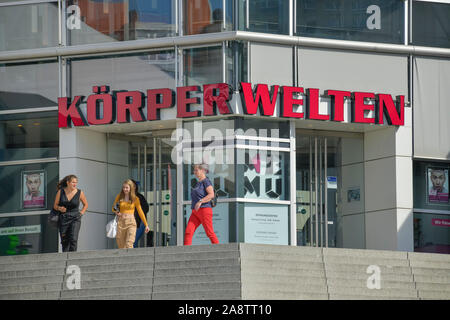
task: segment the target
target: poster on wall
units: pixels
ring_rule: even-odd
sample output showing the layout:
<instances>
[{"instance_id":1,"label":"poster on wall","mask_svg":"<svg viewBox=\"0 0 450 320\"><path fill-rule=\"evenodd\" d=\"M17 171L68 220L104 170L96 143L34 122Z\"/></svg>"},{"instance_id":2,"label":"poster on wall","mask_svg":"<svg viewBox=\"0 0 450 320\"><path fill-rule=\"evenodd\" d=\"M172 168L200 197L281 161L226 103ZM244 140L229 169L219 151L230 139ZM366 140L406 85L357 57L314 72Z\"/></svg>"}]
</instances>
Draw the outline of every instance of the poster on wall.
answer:
<instances>
[{"instance_id":1,"label":"poster on wall","mask_svg":"<svg viewBox=\"0 0 450 320\"><path fill-rule=\"evenodd\" d=\"M427 167L427 202L430 203L437 204L441 203L444 204L448 204L449 200L449 194L448 169L440 167Z\"/></svg>"},{"instance_id":2,"label":"poster on wall","mask_svg":"<svg viewBox=\"0 0 450 320\"><path fill-rule=\"evenodd\" d=\"M213 225L214 231L220 243L229 243L229 203L218 203L216 207L213 208ZM192 245L202 245L211 244L210 240L207 236L202 225L200 225L197 229L192 239ZM188 222L192 212L189 206L186 216Z\"/></svg>"},{"instance_id":3,"label":"poster on wall","mask_svg":"<svg viewBox=\"0 0 450 320\"><path fill-rule=\"evenodd\" d=\"M22 209L33 209L46 208L46 192L45 194L46 179L45 170L38 170L36 171L23 171L21 175L22 181Z\"/></svg>"},{"instance_id":4,"label":"poster on wall","mask_svg":"<svg viewBox=\"0 0 450 320\"><path fill-rule=\"evenodd\" d=\"M247 203L245 206L245 221L244 223L245 243L274 244L277 245L288 245L288 205L251 204Z\"/></svg>"}]
</instances>

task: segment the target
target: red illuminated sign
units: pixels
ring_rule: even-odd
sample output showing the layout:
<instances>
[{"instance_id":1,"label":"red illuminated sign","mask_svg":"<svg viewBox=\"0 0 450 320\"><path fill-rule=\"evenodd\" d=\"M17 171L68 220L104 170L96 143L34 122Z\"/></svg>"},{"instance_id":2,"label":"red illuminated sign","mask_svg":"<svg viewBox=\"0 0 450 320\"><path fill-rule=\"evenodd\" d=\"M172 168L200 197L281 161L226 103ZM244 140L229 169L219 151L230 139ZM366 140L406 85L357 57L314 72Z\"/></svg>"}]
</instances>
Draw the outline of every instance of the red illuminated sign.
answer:
<instances>
[{"instance_id":1,"label":"red illuminated sign","mask_svg":"<svg viewBox=\"0 0 450 320\"><path fill-rule=\"evenodd\" d=\"M71 100L66 97L58 98L58 107L59 111L58 122L60 128L75 126L98 125L161 120L160 113L163 109L173 108L176 101L177 118L187 118L230 114L234 113L229 103L232 97L232 87L225 83L218 83L199 86L176 87L176 91L167 88L147 90L146 95L139 91L115 91L111 92L108 86L93 86L93 93L85 101L83 96L76 96ZM329 114L319 112L319 102L320 94L319 89L276 85L270 87L265 84L258 84L252 87L251 83L242 82L239 91L244 113L248 115L275 116L300 119L344 122L344 105L345 99L351 99L351 122L356 123L383 124L386 117L387 124L399 126L404 125L404 96L399 96L394 100L390 94L328 90L324 92L325 96L330 98L331 106ZM200 98L192 95L203 91L203 111L189 109L191 105L200 104ZM275 115L277 96L280 96L280 107L279 114ZM87 117L81 112L80 105L86 101ZM303 106L303 112L294 111L295 106ZM373 117L368 117L368 112L372 112ZM374 105L367 102L371 100L375 101ZM143 114L146 106L147 112Z\"/></svg>"}]
</instances>

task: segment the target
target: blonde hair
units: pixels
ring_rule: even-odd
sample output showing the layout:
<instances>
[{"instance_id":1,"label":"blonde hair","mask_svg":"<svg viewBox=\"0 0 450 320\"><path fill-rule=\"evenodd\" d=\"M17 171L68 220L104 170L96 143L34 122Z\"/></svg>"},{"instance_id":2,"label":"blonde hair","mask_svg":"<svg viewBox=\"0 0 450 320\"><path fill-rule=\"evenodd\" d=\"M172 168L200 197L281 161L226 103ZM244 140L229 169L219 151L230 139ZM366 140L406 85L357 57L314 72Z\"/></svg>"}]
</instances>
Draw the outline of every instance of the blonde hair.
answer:
<instances>
[{"instance_id":1,"label":"blonde hair","mask_svg":"<svg viewBox=\"0 0 450 320\"><path fill-rule=\"evenodd\" d=\"M123 190L123 185L127 184L128 185L130 186L130 190L129 197L132 203L135 201L136 195L136 190L135 185L132 180L128 179L123 182L122 187L119 198L119 201L124 201L125 197L125 194Z\"/></svg>"}]
</instances>

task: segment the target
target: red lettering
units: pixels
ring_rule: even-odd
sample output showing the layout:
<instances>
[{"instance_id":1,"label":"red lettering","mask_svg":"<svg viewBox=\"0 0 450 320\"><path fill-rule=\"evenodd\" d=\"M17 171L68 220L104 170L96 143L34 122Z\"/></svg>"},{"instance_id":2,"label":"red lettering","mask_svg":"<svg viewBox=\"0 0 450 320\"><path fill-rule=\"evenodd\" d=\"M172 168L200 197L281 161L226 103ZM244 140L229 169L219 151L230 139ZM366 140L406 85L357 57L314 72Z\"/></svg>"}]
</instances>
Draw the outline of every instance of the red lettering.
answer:
<instances>
[{"instance_id":1,"label":"red lettering","mask_svg":"<svg viewBox=\"0 0 450 320\"><path fill-rule=\"evenodd\" d=\"M376 123L380 124L384 123L383 115L386 116L386 119L389 125L404 125L404 96L397 96L397 100L395 104L391 95L387 94L376 94Z\"/></svg>"},{"instance_id":2,"label":"red lettering","mask_svg":"<svg viewBox=\"0 0 450 320\"><path fill-rule=\"evenodd\" d=\"M308 108L307 115L307 119L316 120L329 120L329 115L325 115L319 114L319 89L307 89L307 102Z\"/></svg>"},{"instance_id":3,"label":"red lettering","mask_svg":"<svg viewBox=\"0 0 450 320\"><path fill-rule=\"evenodd\" d=\"M250 83L241 83L240 94L244 109L244 113L251 115L256 114L259 108L261 115L272 116L274 112L278 91L279 86L277 85L271 87L270 94L269 92L268 85L264 84L256 84L256 90L252 90Z\"/></svg>"},{"instance_id":4,"label":"red lettering","mask_svg":"<svg viewBox=\"0 0 450 320\"><path fill-rule=\"evenodd\" d=\"M58 127L61 128L71 127L71 122L76 126L86 126L86 121L79 107L79 105L83 99L83 96L75 96L73 102L69 103L69 99L66 97L58 97ZM66 106L71 103L69 107Z\"/></svg>"},{"instance_id":5,"label":"red lettering","mask_svg":"<svg viewBox=\"0 0 450 320\"><path fill-rule=\"evenodd\" d=\"M352 109L352 122L363 123L375 123L375 118L366 118L365 115L365 111L373 111L374 109L374 105L367 105L364 100L367 98L374 99L375 97L376 96L372 93L362 92L354 92L353 94Z\"/></svg>"},{"instance_id":6,"label":"red lettering","mask_svg":"<svg viewBox=\"0 0 450 320\"><path fill-rule=\"evenodd\" d=\"M201 100L197 97L191 98L189 96L189 92L196 92L200 91L200 86L188 86L186 87L177 87L177 117L179 118L196 117L200 116L200 111L189 111L189 104L199 104Z\"/></svg>"},{"instance_id":7,"label":"red lettering","mask_svg":"<svg viewBox=\"0 0 450 320\"><path fill-rule=\"evenodd\" d=\"M148 120L160 120L160 109L166 108L170 108L174 106L174 92L170 89L165 88L163 89L159 89L147 90L147 116Z\"/></svg>"},{"instance_id":8,"label":"red lettering","mask_svg":"<svg viewBox=\"0 0 450 320\"><path fill-rule=\"evenodd\" d=\"M294 99L293 97L293 93L304 93L304 89L301 87L297 87L283 86L282 88L281 111L281 113L283 117L295 118L303 118L304 114L303 112L294 112L293 110L293 106L295 105L300 106L298 105L303 105L303 99Z\"/></svg>"},{"instance_id":9,"label":"red lettering","mask_svg":"<svg viewBox=\"0 0 450 320\"><path fill-rule=\"evenodd\" d=\"M137 91L126 91L122 92L116 92L117 102L117 123L130 123L130 114L132 120L136 122L143 121L146 119L141 109L144 105L144 96L141 92Z\"/></svg>"},{"instance_id":10,"label":"red lettering","mask_svg":"<svg viewBox=\"0 0 450 320\"><path fill-rule=\"evenodd\" d=\"M206 116L215 115L217 114L216 109L218 109L221 114L231 114L231 109L228 103L230 99L230 88L228 84L224 83L219 83L217 84L208 84L203 86L203 100L204 110L203 114Z\"/></svg>"},{"instance_id":11,"label":"red lettering","mask_svg":"<svg viewBox=\"0 0 450 320\"><path fill-rule=\"evenodd\" d=\"M113 97L109 94L98 94L96 95L92 95L88 97L87 102L87 120L90 125L97 125L110 124L115 121L115 111L113 105ZM100 111L101 106L100 101L102 101L103 107L103 116L104 117L100 118Z\"/></svg>"},{"instance_id":12,"label":"red lettering","mask_svg":"<svg viewBox=\"0 0 450 320\"><path fill-rule=\"evenodd\" d=\"M331 90L327 90L326 89L325 94L331 97L331 120L336 121L344 121L344 97L351 97L351 92L347 91Z\"/></svg>"}]
</instances>

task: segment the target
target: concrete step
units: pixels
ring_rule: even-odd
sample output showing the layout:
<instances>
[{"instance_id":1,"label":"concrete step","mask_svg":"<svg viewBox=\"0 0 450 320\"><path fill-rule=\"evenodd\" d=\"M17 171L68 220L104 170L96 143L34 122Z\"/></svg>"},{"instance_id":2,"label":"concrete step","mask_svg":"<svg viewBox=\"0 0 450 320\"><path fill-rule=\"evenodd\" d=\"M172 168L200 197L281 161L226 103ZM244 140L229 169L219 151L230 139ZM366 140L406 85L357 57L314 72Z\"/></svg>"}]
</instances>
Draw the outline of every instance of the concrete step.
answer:
<instances>
[{"instance_id":1,"label":"concrete step","mask_svg":"<svg viewBox=\"0 0 450 320\"><path fill-rule=\"evenodd\" d=\"M24 293L4 294L0 294L0 300L58 300L60 297L60 291L48 291L46 292L42 292Z\"/></svg>"},{"instance_id":2,"label":"concrete step","mask_svg":"<svg viewBox=\"0 0 450 320\"><path fill-rule=\"evenodd\" d=\"M329 279L355 280L362 280L366 281L372 275L364 271L366 270L360 270L360 272L355 272L335 271L327 268L326 277ZM391 273L381 272L380 276L382 281L390 281L411 282L415 281L412 274Z\"/></svg>"},{"instance_id":3,"label":"concrete step","mask_svg":"<svg viewBox=\"0 0 450 320\"><path fill-rule=\"evenodd\" d=\"M99 250L85 251L71 252L67 253L69 260L77 259L105 258L122 257L127 256L125 257L144 256L155 256L155 248L149 247L147 248L143 248L121 249L115 249Z\"/></svg>"},{"instance_id":4,"label":"concrete step","mask_svg":"<svg viewBox=\"0 0 450 320\"><path fill-rule=\"evenodd\" d=\"M88 297L100 297L112 295L145 294L151 295L152 291L152 286L147 284L142 284L144 285L129 287L122 287L100 288L92 288L86 289L80 288L82 289L65 290L61 291L61 299L67 299L65 298L71 299L75 298L84 299Z\"/></svg>"},{"instance_id":5,"label":"concrete step","mask_svg":"<svg viewBox=\"0 0 450 320\"><path fill-rule=\"evenodd\" d=\"M56 269L60 268L65 270L66 266L66 261L64 260L58 260L56 261L35 261L15 263L7 264L1 264L0 267L0 273L11 271L39 270L46 269L48 268L55 269Z\"/></svg>"},{"instance_id":6,"label":"concrete step","mask_svg":"<svg viewBox=\"0 0 450 320\"><path fill-rule=\"evenodd\" d=\"M5 279L0 279L0 292L2 291L2 287L5 286L24 285L45 284L56 283L60 283L63 281L64 275L51 275L47 276L40 276L18 277L13 277Z\"/></svg>"},{"instance_id":7,"label":"concrete step","mask_svg":"<svg viewBox=\"0 0 450 320\"><path fill-rule=\"evenodd\" d=\"M158 268L154 270L155 277L176 276L181 276L204 275L229 274L233 274L240 273L241 268L239 264L228 266L229 265L224 266L214 266L210 267L204 266L185 268Z\"/></svg>"},{"instance_id":8,"label":"concrete step","mask_svg":"<svg viewBox=\"0 0 450 320\"><path fill-rule=\"evenodd\" d=\"M306 284L299 282L293 283L288 286L285 284L279 284L263 282L247 281L242 281L242 290L248 292L253 292L251 291L260 292L289 292L322 294L327 294L327 288L326 284Z\"/></svg>"},{"instance_id":9,"label":"concrete step","mask_svg":"<svg viewBox=\"0 0 450 320\"><path fill-rule=\"evenodd\" d=\"M249 266L243 263L242 268L242 273L245 274L252 273L264 276L268 278L272 277L274 273L275 274L280 274L285 276L302 277L310 276L313 277L325 277L325 269L321 265L319 268L311 269L310 265L304 264L299 266L297 265L289 265L280 267L278 266L273 267L269 267L265 265L260 265L256 266L252 265Z\"/></svg>"},{"instance_id":10,"label":"concrete step","mask_svg":"<svg viewBox=\"0 0 450 320\"><path fill-rule=\"evenodd\" d=\"M276 269L281 268L285 268L307 270L320 270L320 269L324 270L324 264L321 262L305 262L290 260L275 260L253 259L249 259L241 258L241 264L243 268L247 268L258 267L263 266L267 268L274 268Z\"/></svg>"},{"instance_id":11,"label":"concrete step","mask_svg":"<svg viewBox=\"0 0 450 320\"><path fill-rule=\"evenodd\" d=\"M97 270L100 272L82 272L81 277L81 281L91 281L106 280L113 279L111 280L120 279L127 279L144 278L148 278L153 277L154 273L153 270L147 270L120 271L110 272L102 272L101 270Z\"/></svg>"},{"instance_id":12,"label":"concrete step","mask_svg":"<svg viewBox=\"0 0 450 320\"><path fill-rule=\"evenodd\" d=\"M323 276L297 275L272 274L270 277L256 273L247 272L243 272L241 278L242 283L266 283L271 285L284 286L289 287L290 285L311 286L309 285L323 286L327 286L326 278Z\"/></svg>"},{"instance_id":13,"label":"concrete step","mask_svg":"<svg viewBox=\"0 0 450 320\"><path fill-rule=\"evenodd\" d=\"M54 292L59 292L61 289L61 282L57 283L48 283L34 284L30 284L16 285L0 286L0 295L8 294L25 293L31 293Z\"/></svg>"},{"instance_id":14,"label":"concrete step","mask_svg":"<svg viewBox=\"0 0 450 320\"><path fill-rule=\"evenodd\" d=\"M64 298L64 300L151 300L151 293L134 294L130 293L131 294L124 294L104 295L100 295L77 297L76 296L69 298Z\"/></svg>"},{"instance_id":15,"label":"concrete step","mask_svg":"<svg viewBox=\"0 0 450 320\"><path fill-rule=\"evenodd\" d=\"M42 277L61 276L65 274L65 268L50 268L46 269L27 270L17 271L6 271L0 272L0 285L4 279L27 278L38 277Z\"/></svg>"},{"instance_id":16,"label":"concrete step","mask_svg":"<svg viewBox=\"0 0 450 320\"><path fill-rule=\"evenodd\" d=\"M168 261L155 261L155 269L175 269L186 268L207 267L228 266L239 265L239 259L212 259L190 260L180 261L176 262Z\"/></svg>"},{"instance_id":17,"label":"concrete step","mask_svg":"<svg viewBox=\"0 0 450 320\"><path fill-rule=\"evenodd\" d=\"M450 284L433 283L417 282L415 282L417 290L425 290L434 291L447 292L450 296Z\"/></svg>"},{"instance_id":18,"label":"concrete step","mask_svg":"<svg viewBox=\"0 0 450 320\"><path fill-rule=\"evenodd\" d=\"M450 272L450 268L434 268L416 267L412 267L411 269L414 276L420 275L429 276L449 276Z\"/></svg>"},{"instance_id":19,"label":"concrete step","mask_svg":"<svg viewBox=\"0 0 450 320\"><path fill-rule=\"evenodd\" d=\"M327 275L329 271L330 272L337 272L353 274L360 274L368 276L372 273L367 273L367 268L368 270L369 265L365 264L359 265L361 264L352 264L330 263L324 264ZM380 273L382 277L385 274L403 274L410 275L412 272L410 267L402 266L388 266L380 265Z\"/></svg>"},{"instance_id":20,"label":"concrete step","mask_svg":"<svg viewBox=\"0 0 450 320\"><path fill-rule=\"evenodd\" d=\"M440 275L428 275L418 274L414 274L414 279L416 282L433 283L437 283L450 284L450 271L449 271L447 276L443 275L439 276Z\"/></svg>"},{"instance_id":21,"label":"concrete step","mask_svg":"<svg viewBox=\"0 0 450 320\"><path fill-rule=\"evenodd\" d=\"M187 284L203 282L209 282L213 283L218 282L238 282L241 280L241 276L239 273L231 274L217 274L205 274L182 276L176 276L154 277L154 285L159 285L182 284Z\"/></svg>"},{"instance_id":22,"label":"concrete step","mask_svg":"<svg viewBox=\"0 0 450 320\"><path fill-rule=\"evenodd\" d=\"M389 259L373 257L366 257L336 256L324 256L323 259L325 264L346 264L363 265L370 266L368 265L388 266L392 266L409 267L409 261L406 259Z\"/></svg>"},{"instance_id":23,"label":"concrete step","mask_svg":"<svg viewBox=\"0 0 450 320\"><path fill-rule=\"evenodd\" d=\"M410 260L410 263L411 267L416 268L420 268L439 269L445 269L450 270L450 262L442 261L434 261L414 260Z\"/></svg>"},{"instance_id":24,"label":"concrete step","mask_svg":"<svg viewBox=\"0 0 450 320\"><path fill-rule=\"evenodd\" d=\"M132 273L145 270L149 271L153 271L153 263L144 262L142 263L131 263L127 262L122 264L92 265L88 265L80 266L80 270L82 275L93 273L98 273L102 272L107 273L124 272L128 272Z\"/></svg>"},{"instance_id":25,"label":"concrete step","mask_svg":"<svg viewBox=\"0 0 450 320\"><path fill-rule=\"evenodd\" d=\"M221 290L240 290L241 286L240 281L228 282L201 282L182 284L153 284L153 292L190 292L211 291L220 289Z\"/></svg>"},{"instance_id":26,"label":"concrete step","mask_svg":"<svg viewBox=\"0 0 450 320\"><path fill-rule=\"evenodd\" d=\"M446 291L423 290L418 290L418 295L420 299L433 300L450 300L450 292Z\"/></svg>"},{"instance_id":27,"label":"concrete step","mask_svg":"<svg viewBox=\"0 0 450 320\"><path fill-rule=\"evenodd\" d=\"M20 264L25 264L39 262L61 261L65 261L67 258L67 253L48 253L44 254L32 254L26 255L4 256L0 256L0 269L3 265Z\"/></svg>"},{"instance_id":28,"label":"concrete step","mask_svg":"<svg viewBox=\"0 0 450 320\"><path fill-rule=\"evenodd\" d=\"M336 256L339 257L367 258L387 259L400 260L407 260L408 257L407 252L394 251L382 250L358 249L329 248L323 248L323 253L324 257Z\"/></svg>"},{"instance_id":29,"label":"concrete step","mask_svg":"<svg viewBox=\"0 0 450 320\"><path fill-rule=\"evenodd\" d=\"M242 291L242 299L245 300L328 300L328 295L329 294L325 293L303 292L290 290L287 289L282 291L275 290L263 291L259 291L243 288Z\"/></svg>"},{"instance_id":30,"label":"concrete step","mask_svg":"<svg viewBox=\"0 0 450 320\"><path fill-rule=\"evenodd\" d=\"M253 260L276 261L285 261L288 263L323 263L323 258L319 255L305 255L297 254L287 255L282 253L270 252L247 252L245 253L241 253L241 260Z\"/></svg>"},{"instance_id":31,"label":"concrete step","mask_svg":"<svg viewBox=\"0 0 450 320\"><path fill-rule=\"evenodd\" d=\"M184 292L186 291L178 292L177 291L171 292L155 292L151 295L153 300L237 300L241 299L241 289L232 289L220 290L216 289L214 290L196 291Z\"/></svg>"},{"instance_id":32,"label":"concrete step","mask_svg":"<svg viewBox=\"0 0 450 320\"><path fill-rule=\"evenodd\" d=\"M156 247L155 250L155 254L159 254L161 253L166 254L187 253L210 252L233 251L239 251L239 243L229 243L231 244L209 245L204 245L182 246L178 246Z\"/></svg>"},{"instance_id":33,"label":"concrete step","mask_svg":"<svg viewBox=\"0 0 450 320\"><path fill-rule=\"evenodd\" d=\"M239 259L239 251L219 251L217 252L203 252L181 253L157 253L155 256L155 262L175 262L184 261L214 259Z\"/></svg>"},{"instance_id":34,"label":"concrete step","mask_svg":"<svg viewBox=\"0 0 450 320\"><path fill-rule=\"evenodd\" d=\"M408 252L408 259L411 261L425 261L442 262L446 262L450 264L450 255L448 254L436 254L428 253L412 252Z\"/></svg>"},{"instance_id":35,"label":"concrete step","mask_svg":"<svg viewBox=\"0 0 450 320\"><path fill-rule=\"evenodd\" d=\"M99 289L114 288L129 287L148 286L152 286L153 282L153 278L143 277L128 279L119 279L97 280L93 280L87 281L82 278L80 285L80 289ZM64 282L63 290L71 290L66 287L66 282Z\"/></svg>"},{"instance_id":36,"label":"concrete step","mask_svg":"<svg viewBox=\"0 0 450 320\"><path fill-rule=\"evenodd\" d=\"M98 265L100 266L118 264L126 264L147 263L153 265L154 261L154 256L148 255L138 255L130 256L122 255L124 256L110 257L95 258L75 259L71 259L67 261L67 265L76 265L80 267L85 266L93 266Z\"/></svg>"},{"instance_id":37,"label":"concrete step","mask_svg":"<svg viewBox=\"0 0 450 320\"><path fill-rule=\"evenodd\" d=\"M306 247L297 247L277 245L272 245L250 244L240 243L240 252L242 257L252 257L256 256L261 258L266 257L295 257L295 259L299 259L303 258L309 260L319 259L321 262L322 252L322 248Z\"/></svg>"},{"instance_id":38,"label":"concrete step","mask_svg":"<svg viewBox=\"0 0 450 320\"><path fill-rule=\"evenodd\" d=\"M400 297L407 298L417 298L417 291L414 289L402 289L394 288L382 289L384 288L378 289L372 289L356 287L328 286L328 291L330 295L358 296L358 295L370 297L376 296L390 298Z\"/></svg>"},{"instance_id":39,"label":"concrete step","mask_svg":"<svg viewBox=\"0 0 450 320\"><path fill-rule=\"evenodd\" d=\"M354 280L346 279L333 279L327 278L327 284L329 288L358 288L367 289L367 279ZM396 289L415 290L415 286L414 282L396 281L391 281L380 279L380 289Z\"/></svg>"}]
</instances>

